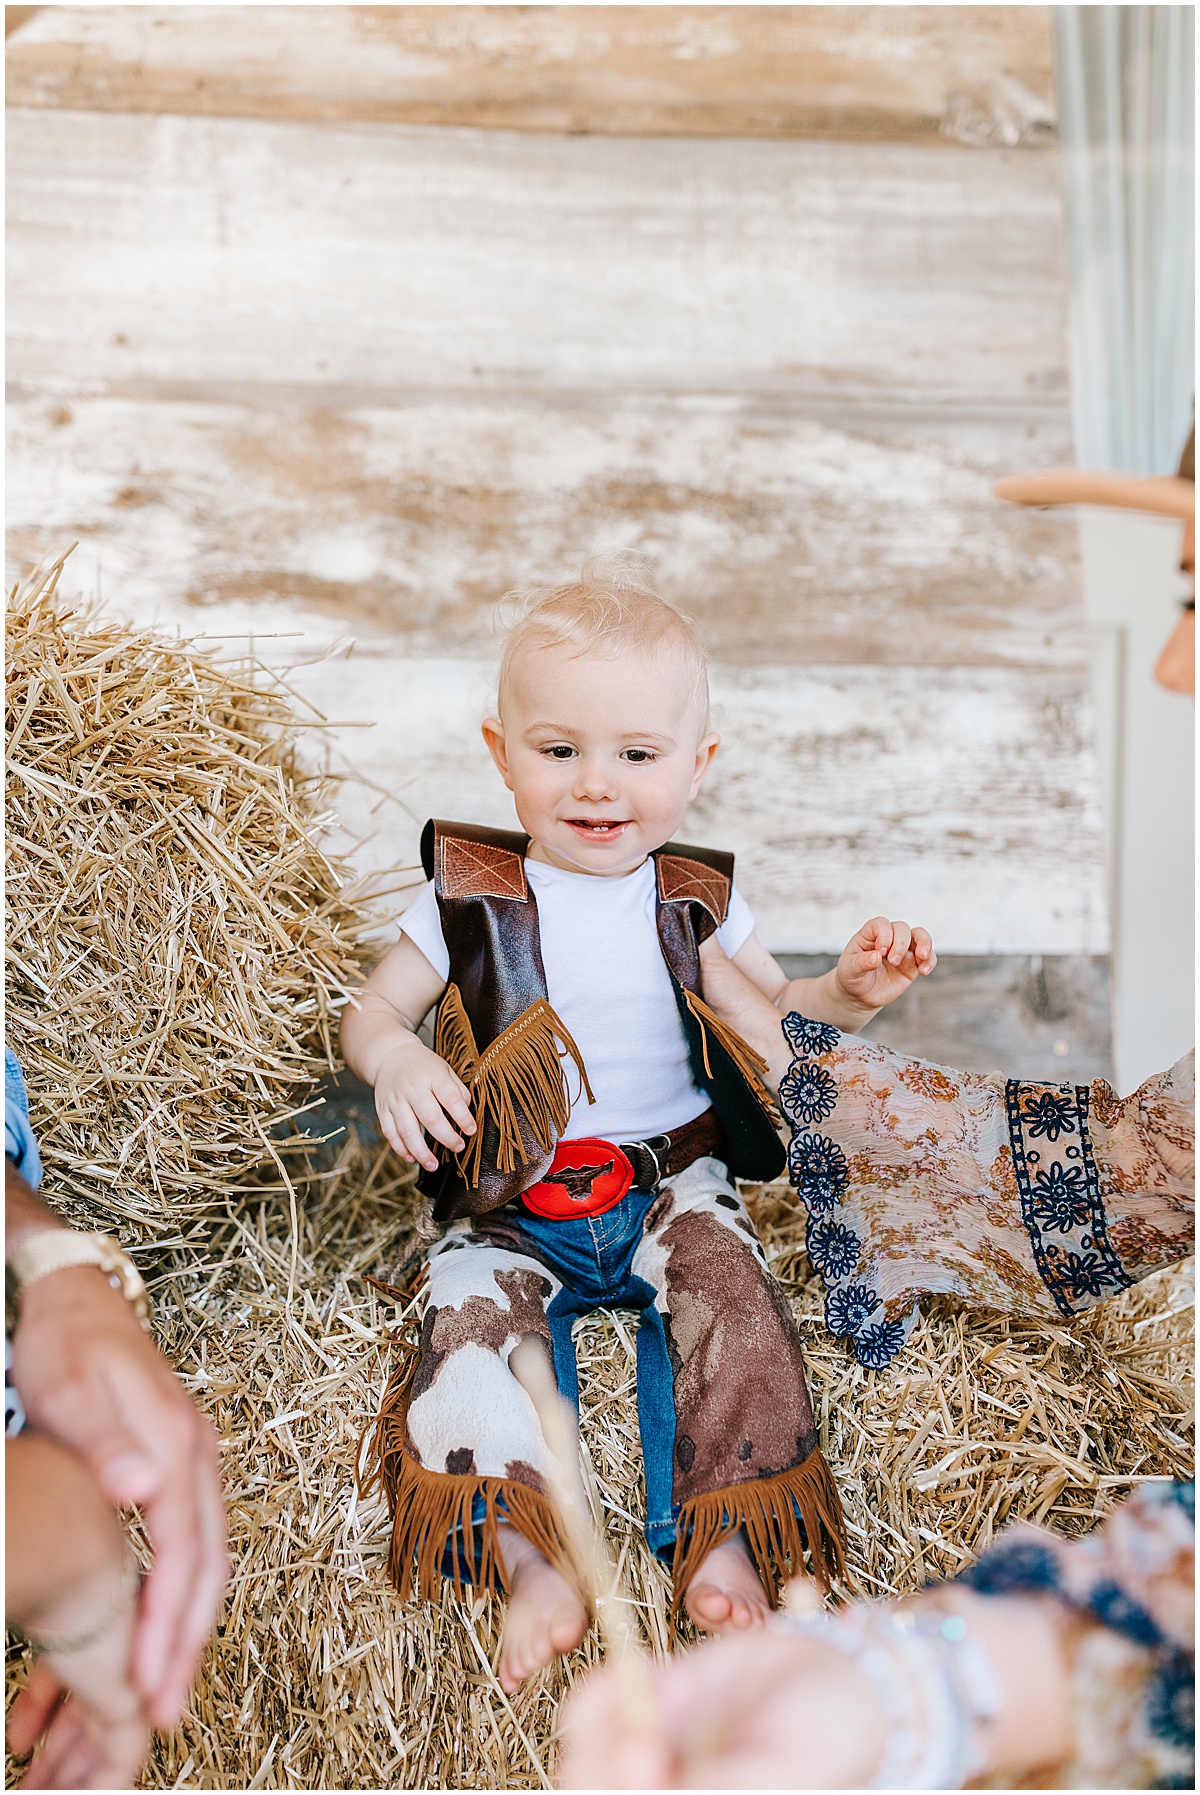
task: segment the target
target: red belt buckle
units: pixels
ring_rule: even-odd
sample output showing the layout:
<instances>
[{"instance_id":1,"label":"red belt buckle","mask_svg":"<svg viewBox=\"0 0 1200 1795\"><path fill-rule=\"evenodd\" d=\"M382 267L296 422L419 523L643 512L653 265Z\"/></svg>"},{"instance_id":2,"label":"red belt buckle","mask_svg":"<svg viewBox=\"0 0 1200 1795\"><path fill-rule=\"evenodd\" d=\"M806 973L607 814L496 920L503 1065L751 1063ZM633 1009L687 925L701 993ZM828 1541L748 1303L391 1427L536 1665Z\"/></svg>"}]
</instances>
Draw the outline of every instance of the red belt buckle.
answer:
<instances>
[{"instance_id":1,"label":"red belt buckle","mask_svg":"<svg viewBox=\"0 0 1200 1795\"><path fill-rule=\"evenodd\" d=\"M581 1138L562 1141L558 1144L550 1167L541 1180L522 1192L521 1201L534 1214L547 1219L569 1219L603 1213L620 1202L633 1184L634 1168L628 1156L614 1143L598 1138Z\"/></svg>"}]
</instances>

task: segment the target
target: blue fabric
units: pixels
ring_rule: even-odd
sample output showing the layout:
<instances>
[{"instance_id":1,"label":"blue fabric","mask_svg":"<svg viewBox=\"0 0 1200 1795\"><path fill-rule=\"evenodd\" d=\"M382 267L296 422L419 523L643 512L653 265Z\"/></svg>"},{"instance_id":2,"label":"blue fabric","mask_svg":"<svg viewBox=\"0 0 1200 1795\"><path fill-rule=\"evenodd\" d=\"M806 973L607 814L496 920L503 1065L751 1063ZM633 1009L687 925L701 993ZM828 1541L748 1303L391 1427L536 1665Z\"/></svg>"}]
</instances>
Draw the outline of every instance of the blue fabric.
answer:
<instances>
[{"instance_id":1,"label":"blue fabric","mask_svg":"<svg viewBox=\"0 0 1200 1795\"><path fill-rule=\"evenodd\" d=\"M619 1204L599 1215L550 1220L522 1210L518 1226L564 1285L547 1308L556 1381L560 1393L579 1409L578 1371L572 1332L575 1320L599 1307L627 1307L642 1311L637 1338L637 1397L646 1490L645 1536L654 1554L669 1563L675 1544L678 1510L673 1501L673 1460L676 1426L672 1373L663 1318L654 1306L655 1288L632 1272L632 1260L641 1241L645 1217L658 1194L631 1190ZM484 1497L474 1498L472 1517L476 1533L474 1564L468 1557L461 1527L453 1529L441 1561L442 1574L469 1584L479 1581L481 1566L480 1533L487 1509Z\"/></svg>"},{"instance_id":2,"label":"blue fabric","mask_svg":"<svg viewBox=\"0 0 1200 1795\"><path fill-rule=\"evenodd\" d=\"M32 1188L36 1189L42 1180L43 1170L36 1142L30 1125L27 1094L19 1063L13 1051L5 1045L6 1157L11 1160Z\"/></svg>"},{"instance_id":3,"label":"blue fabric","mask_svg":"<svg viewBox=\"0 0 1200 1795\"><path fill-rule=\"evenodd\" d=\"M578 1375L571 1331L575 1320L599 1307L627 1307L642 1311L637 1340L637 1395L647 1501L645 1533L652 1550L663 1559L670 1556L675 1542L677 1511L672 1501L675 1422L673 1379L662 1316L656 1311L654 1286L633 1273L632 1262L643 1237L643 1225L657 1194L634 1189L612 1208L598 1215L552 1219L521 1212L520 1229L563 1284L547 1308L557 1383L561 1393L578 1407Z\"/></svg>"}]
</instances>

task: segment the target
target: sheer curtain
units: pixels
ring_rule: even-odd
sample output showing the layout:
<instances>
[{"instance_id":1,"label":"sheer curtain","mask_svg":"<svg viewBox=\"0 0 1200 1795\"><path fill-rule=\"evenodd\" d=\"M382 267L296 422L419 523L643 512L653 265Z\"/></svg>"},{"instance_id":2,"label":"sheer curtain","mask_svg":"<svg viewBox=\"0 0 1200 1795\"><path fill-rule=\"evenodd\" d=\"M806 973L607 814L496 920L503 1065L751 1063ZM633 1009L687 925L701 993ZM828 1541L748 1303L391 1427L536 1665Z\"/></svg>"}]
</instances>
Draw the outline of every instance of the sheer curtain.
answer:
<instances>
[{"instance_id":1,"label":"sheer curtain","mask_svg":"<svg viewBox=\"0 0 1200 1795\"><path fill-rule=\"evenodd\" d=\"M1055 6L1056 54L1070 268L1073 400L1077 455L1081 463L1149 473L1173 472L1190 422L1194 379L1194 9L1189 6L1097 6Z\"/></svg>"}]
</instances>

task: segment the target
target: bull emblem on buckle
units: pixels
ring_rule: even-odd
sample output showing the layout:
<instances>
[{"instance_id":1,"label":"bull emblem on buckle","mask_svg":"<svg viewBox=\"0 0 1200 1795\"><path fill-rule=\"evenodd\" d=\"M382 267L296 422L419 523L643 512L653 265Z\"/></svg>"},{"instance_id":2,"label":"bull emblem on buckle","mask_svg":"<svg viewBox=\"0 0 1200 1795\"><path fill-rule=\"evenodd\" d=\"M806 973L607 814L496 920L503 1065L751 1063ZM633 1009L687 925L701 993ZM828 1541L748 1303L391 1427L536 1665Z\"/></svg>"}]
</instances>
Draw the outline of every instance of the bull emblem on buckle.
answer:
<instances>
[{"instance_id":1,"label":"bull emblem on buckle","mask_svg":"<svg viewBox=\"0 0 1200 1795\"><path fill-rule=\"evenodd\" d=\"M590 1198L595 1180L612 1172L615 1167L615 1161L610 1159L602 1165L577 1167L563 1166L557 1171L546 1172L542 1183L561 1185L569 1198L576 1202L584 1202Z\"/></svg>"}]
</instances>

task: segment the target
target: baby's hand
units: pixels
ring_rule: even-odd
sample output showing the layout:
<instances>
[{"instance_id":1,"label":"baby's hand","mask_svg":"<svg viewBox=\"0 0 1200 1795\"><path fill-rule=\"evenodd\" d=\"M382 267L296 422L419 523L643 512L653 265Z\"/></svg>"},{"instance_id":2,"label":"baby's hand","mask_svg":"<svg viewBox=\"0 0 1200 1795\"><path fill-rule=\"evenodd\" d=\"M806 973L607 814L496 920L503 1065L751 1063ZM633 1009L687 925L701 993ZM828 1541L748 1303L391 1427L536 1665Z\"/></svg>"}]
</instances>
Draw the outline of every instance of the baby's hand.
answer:
<instances>
[{"instance_id":1,"label":"baby's hand","mask_svg":"<svg viewBox=\"0 0 1200 1795\"><path fill-rule=\"evenodd\" d=\"M424 1135L459 1153L466 1145L464 1136L474 1134L477 1128L471 1113L468 1090L446 1061L426 1047L414 1034L391 1047L379 1065L375 1083L375 1101L378 1118L388 1142L401 1157L417 1162L428 1171L436 1171L439 1163Z\"/></svg>"},{"instance_id":2,"label":"baby's hand","mask_svg":"<svg viewBox=\"0 0 1200 1795\"><path fill-rule=\"evenodd\" d=\"M927 976L937 964L929 932L920 928L910 929L907 923L879 916L865 924L843 951L835 971L835 980L840 994L852 1004L871 1011L877 1011L901 995L918 976Z\"/></svg>"}]
</instances>

